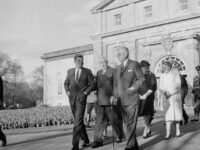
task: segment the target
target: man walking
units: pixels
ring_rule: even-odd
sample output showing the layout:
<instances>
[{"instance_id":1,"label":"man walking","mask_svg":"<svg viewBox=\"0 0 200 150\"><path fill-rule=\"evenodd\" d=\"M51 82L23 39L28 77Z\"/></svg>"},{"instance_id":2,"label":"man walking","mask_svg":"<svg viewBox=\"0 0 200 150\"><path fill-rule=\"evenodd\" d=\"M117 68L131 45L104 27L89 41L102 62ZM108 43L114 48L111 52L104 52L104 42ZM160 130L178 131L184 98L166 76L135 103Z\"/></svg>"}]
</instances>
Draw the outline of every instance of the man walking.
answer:
<instances>
[{"instance_id":1,"label":"man walking","mask_svg":"<svg viewBox=\"0 0 200 150\"><path fill-rule=\"evenodd\" d=\"M0 108L3 108L3 81L0 73ZM0 140L2 140L2 146L6 146L7 143L6 136L3 132L2 130L1 123L1 119L0 122Z\"/></svg>"},{"instance_id":2,"label":"man walking","mask_svg":"<svg viewBox=\"0 0 200 150\"><path fill-rule=\"evenodd\" d=\"M127 141L126 146L124 150L137 150L139 149L135 133L136 129L138 113L139 105L139 96L137 92L137 90L141 87L145 80L139 64L138 62L130 60L129 57L129 51L127 47L123 47L119 46L121 47L117 47L117 56L119 60L121 63L121 65L117 67L117 76L115 86L116 90L115 95L115 99L112 99L111 103L117 103L115 102L119 100L121 106L123 117L124 122L127 127L127 137L126 135Z\"/></svg>"},{"instance_id":3,"label":"man walking","mask_svg":"<svg viewBox=\"0 0 200 150\"><path fill-rule=\"evenodd\" d=\"M187 75L181 75L181 93L182 105L183 117L183 121L181 121L182 126L183 124L187 124L188 122L189 117L188 116L184 108L185 100L186 95L187 97L188 89L188 85L186 79Z\"/></svg>"},{"instance_id":4,"label":"man walking","mask_svg":"<svg viewBox=\"0 0 200 150\"><path fill-rule=\"evenodd\" d=\"M83 120L85 112L86 103L87 95L95 88L95 84L93 76L91 70L88 69L83 67L84 60L83 55L79 54L76 54L74 58L74 62L76 67L68 70L66 79L64 85L66 93L67 94L69 98L69 102L71 107L72 113L74 117L74 124L73 133L72 146L73 144L72 150L79 150L79 139L81 138L84 142L82 146L87 146L88 143L89 145L89 140L84 123L84 120Z\"/></svg>"},{"instance_id":5,"label":"man walking","mask_svg":"<svg viewBox=\"0 0 200 150\"><path fill-rule=\"evenodd\" d=\"M119 107L116 105L111 108L111 105L110 100L114 93L113 91L114 87L114 82L115 70L109 66L108 67L108 62L103 56L100 61L101 70L97 72L97 104L96 108L97 110L95 126L94 135L94 142L92 146L92 148L96 148L102 146L103 144L102 138L104 130L106 129L109 120L117 136L117 141L118 143L122 141L123 135L122 117L120 113L119 112Z\"/></svg>"},{"instance_id":6,"label":"man walking","mask_svg":"<svg viewBox=\"0 0 200 150\"><path fill-rule=\"evenodd\" d=\"M194 118L190 121L195 122L199 122L200 106L200 66L196 66L196 69L198 73L198 75L194 77L193 82L193 86L194 102Z\"/></svg>"}]
</instances>

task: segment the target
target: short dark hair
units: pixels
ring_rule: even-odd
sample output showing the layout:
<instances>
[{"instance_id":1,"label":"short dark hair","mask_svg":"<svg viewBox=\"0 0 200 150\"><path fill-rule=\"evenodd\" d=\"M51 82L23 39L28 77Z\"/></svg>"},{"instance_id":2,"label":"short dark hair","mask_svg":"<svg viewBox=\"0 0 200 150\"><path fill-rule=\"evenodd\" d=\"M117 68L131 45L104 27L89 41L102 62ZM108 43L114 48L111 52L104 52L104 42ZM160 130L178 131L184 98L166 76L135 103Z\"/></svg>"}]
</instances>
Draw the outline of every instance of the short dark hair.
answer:
<instances>
[{"instance_id":1,"label":"short dark hair","mask_svg":"<svg viewBox=\"0 0 200 150\"><path fill-rule=\"evenodd\" d=\"M82 54L77 54L74 56L74 60L76 60L78 58L84 58Z\"/></svg>"}]
</instances>

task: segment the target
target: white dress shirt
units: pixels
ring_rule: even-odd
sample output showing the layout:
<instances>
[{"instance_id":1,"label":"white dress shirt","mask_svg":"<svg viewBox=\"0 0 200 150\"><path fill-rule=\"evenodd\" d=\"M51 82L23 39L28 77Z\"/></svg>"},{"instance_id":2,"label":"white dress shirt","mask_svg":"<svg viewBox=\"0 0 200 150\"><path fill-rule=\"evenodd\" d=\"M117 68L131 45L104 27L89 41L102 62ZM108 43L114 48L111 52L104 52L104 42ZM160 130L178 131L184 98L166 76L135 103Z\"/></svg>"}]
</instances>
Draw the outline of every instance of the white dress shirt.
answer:
<instances>
[{"instance_id":1,"label":"white dress shirt","mask_svg":"<svg viewBox=\"0 0 200 150\"><path fill-rule=\"evenodd\" d=\"M125 67L128 61L128 59L126 59L123 63L123 67Z\"/></svg>"}]
</instances>

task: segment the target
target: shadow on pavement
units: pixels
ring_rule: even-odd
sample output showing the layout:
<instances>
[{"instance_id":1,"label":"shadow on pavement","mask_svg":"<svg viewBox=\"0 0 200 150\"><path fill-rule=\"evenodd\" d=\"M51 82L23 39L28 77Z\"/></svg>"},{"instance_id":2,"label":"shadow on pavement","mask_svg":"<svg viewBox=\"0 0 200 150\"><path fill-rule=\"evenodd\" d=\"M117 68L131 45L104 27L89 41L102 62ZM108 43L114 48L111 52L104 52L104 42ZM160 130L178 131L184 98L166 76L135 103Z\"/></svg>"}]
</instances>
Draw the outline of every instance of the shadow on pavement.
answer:
<instances>
[{"instance_id":1,"label":"shadow on pavement","mask_svg":"<svg viewBox=\"0 0 200 150\"><path fill-rule=\"evenodd\" d=\"M141 150L146 149L152 149L147 147L149 147L154 145L162 141L166 142L165 147L162 147L163 150L168 149L169 149L170 143L167 142L169 142L174 138L176 133L175 132L175 126L172 125L171 130L171 134L172 136L170 140L166 140L162 139L165 137L165 128L164 121L160 121L155 124L153 124L152 129L152 136L154 136L156 137L140 145L140 148ZM186 125L184 125L180 127L181 131L183 134L180 138L188 133L196 131L200 129L200 123L189 123ZM190 136L185 140L182 141L183 144L180 145L179 148L173 149L176 150L180 150L192 140L200 131L198 132L196 132Z\"/></svg>"},{"instance_id":2,"label":"shadow on pavement","mask_svg":"<svg viewBox=\"0 0 200 150\"><path fill-rule=\"evenodd\" d=\"M27 140L14 143L11 144L10 145L8 140L8 145L6 147L17 145L28 143L35 142L43 140L51 139L60 137L65 136L72 135L72 130L70 131L66 132L68 133L65 132L61 133L61 132L53 134L54 135L48 135L40 137L37 136L37 137L30 138ZM93 129L88 129L90 131Z\"/></svg>"}]
</instances>

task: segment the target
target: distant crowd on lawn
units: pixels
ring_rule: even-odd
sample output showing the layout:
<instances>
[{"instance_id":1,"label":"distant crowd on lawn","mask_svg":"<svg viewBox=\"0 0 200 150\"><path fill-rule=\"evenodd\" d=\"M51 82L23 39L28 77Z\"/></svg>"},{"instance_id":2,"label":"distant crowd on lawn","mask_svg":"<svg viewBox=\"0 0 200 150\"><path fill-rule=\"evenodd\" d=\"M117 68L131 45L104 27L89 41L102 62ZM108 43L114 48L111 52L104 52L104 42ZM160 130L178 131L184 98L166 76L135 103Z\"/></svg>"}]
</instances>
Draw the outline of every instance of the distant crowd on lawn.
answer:
<instances>
[{"instance_id":1,"label":"distant crowd on lawn","mask_svg":"<svg viewBox=\"0 0 200 150\"><path fill-rule=\"evenodd\" d=\"M7 129L26 128L38 127L51 126L55 126L71 124L73 123L73 118L70 107L68 106L63 106L51 107L45 106L47 107L42 106L38 106L38 107L26 109L5 110L1 110L0 113L0 124L2 125L3 129Z\"/></svg>"}]
</instances>

